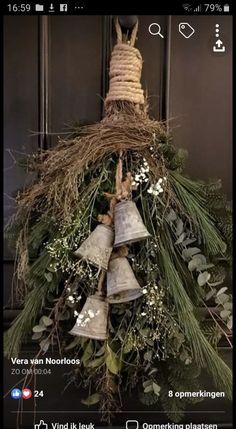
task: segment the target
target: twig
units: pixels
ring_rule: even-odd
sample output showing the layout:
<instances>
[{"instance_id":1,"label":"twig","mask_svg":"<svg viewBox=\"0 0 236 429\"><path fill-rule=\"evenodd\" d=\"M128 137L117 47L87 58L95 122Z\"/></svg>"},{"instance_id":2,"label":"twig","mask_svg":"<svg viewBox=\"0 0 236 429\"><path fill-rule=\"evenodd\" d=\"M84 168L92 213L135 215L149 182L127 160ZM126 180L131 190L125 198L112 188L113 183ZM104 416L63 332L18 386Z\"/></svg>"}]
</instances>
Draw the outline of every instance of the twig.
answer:
<instances>
[{"instance_id":1,"label":"twig","mask_svg":"<svg viewBox=\"0 0 236 429\"><path fill-rule=\"evenodd\" d=\"M220 325L214 316L213 313L207 305L204 302L204 305L207 309L209 313L223 334L228 342L231 348L233 347L233 346L228 336L224 330ZM215 312L214 313L217 317L219 317ZM223 323L225 323L221 320L223 319L220 319Z\"/></svg>"}]
</instances>

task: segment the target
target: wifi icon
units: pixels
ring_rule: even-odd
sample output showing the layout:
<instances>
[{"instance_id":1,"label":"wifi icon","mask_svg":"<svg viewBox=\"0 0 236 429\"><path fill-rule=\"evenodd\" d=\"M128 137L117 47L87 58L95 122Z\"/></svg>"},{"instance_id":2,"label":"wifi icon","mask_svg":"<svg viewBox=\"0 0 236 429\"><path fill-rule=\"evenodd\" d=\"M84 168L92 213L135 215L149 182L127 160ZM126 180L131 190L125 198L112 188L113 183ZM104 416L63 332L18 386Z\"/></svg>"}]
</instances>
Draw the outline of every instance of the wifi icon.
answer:
<instances>
[{"instance_id":1,"label":"wifi icon","mask_svg":"<svg viewBox=\"0 0 236 429\"><path fill-rule=\"evenodd\" d=\"M188 12L189 12L193 9L192 8L190 4L183 4L182 6L184 9L185 10Z\"/></svg>"}]
</instances>

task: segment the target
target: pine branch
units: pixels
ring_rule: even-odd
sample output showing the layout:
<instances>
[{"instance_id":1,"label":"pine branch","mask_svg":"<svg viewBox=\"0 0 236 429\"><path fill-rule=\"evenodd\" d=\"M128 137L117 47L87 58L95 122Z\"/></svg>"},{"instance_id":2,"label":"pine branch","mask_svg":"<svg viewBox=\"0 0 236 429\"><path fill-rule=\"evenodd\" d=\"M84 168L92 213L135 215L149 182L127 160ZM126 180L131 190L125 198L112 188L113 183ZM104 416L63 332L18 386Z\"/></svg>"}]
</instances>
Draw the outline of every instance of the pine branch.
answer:
<instances>
[{"instance_id":1,"label":"pine branch","mask_svg":"<svg viewBox=\"0 0 236 429\"><path fill-rule=\"evenodd\" d=\"M226 245L222 238L220 233L214 223L214 219L206 207L207 207L207 201L204 195L204 189L202 184L193 181L176 172L171 172L170 179L177 198L183 207L183 211L191 217L194 225L197 229L198 234L202 239L208 253L215 255L220 253L224 253L226 249Z\"/></svg>"},{"instance_id":2,"label":"pine branch","mask_svg":"<svg viewBox=\"0 0 236 429\"><path fill-rule=\"evenodd\" d=\"M45 304L45 300L49 290L50 285L45 278L45 282L35 285L35 288L28 294L26 298L24 307L20 314L18 315L13 324L4 335L4 353L6 357L17 357L19 353L22 344L30 333L38 315L41 310Z\"/></svg>"},{"instance_id":3,"label":"pine branch","mask_svg":"<svg viewBox=\"0 0 236 429\"><path fill-rule=\"evenodd\" d=\"M182 399L181 399L174 397L169 397L169 390L172 390L171 389L170 385L165 382L164 383L161 387L160 398L163 409L170 420L176 423L180 422L184 417L184 411L186 407L186 402Z\"/></svg>"},{"instance_id":4,"label":"pine branch","mask_svg":"<svg viewBox=\"0 0 236 429\"><path fill-rule=\"evenodd\" d=\"M206 339L199 326L198 322L194 316L192 304L183 286L181 279L172 262L168 253L160 241L160 261L163 271L163 277L165 280L172 296L174 302L180 325L183 327L188 343L189 342L193 356L197 364L202 368L207 367L208 372L212 374L215 385L220 387L223 391L224 389L227 395L230 399L232 395L232 375L229 368L219 356Z\"/></svg>"},{"instance_id":5,"label":"pine branch","mask_svg":"<svg viewBox=\"0 0 236 429\"><path fill-rule=\"evenodd\" d=\"M174 391L195 391L200 387L197 380L201 372L197 366L193 364L193 363L187 366L181 361L169 359L166 363L161 365L160 372L161 379L160 380L161 387L160 394L160 398L162 406L171 421L178 422L184 417L184 411L188 404L193 403L199 402L199 399L193 398L176 398L174 395ZM173 395L169 395L169 391L173 391Z\"/></svg>"}]
</instances>

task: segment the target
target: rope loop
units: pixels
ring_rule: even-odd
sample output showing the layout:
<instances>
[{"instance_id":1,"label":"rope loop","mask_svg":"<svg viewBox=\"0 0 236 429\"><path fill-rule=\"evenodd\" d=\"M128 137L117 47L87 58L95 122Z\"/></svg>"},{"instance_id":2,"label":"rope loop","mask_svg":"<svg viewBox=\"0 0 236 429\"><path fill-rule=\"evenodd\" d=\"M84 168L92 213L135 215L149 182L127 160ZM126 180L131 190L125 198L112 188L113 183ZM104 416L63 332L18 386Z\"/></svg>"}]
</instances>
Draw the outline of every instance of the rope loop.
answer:
<instances>
[{"instance_id":1,"label":"rope loop","mask_svg":"<svg viewBox=\"0 0 236 429\"><path fill-rule=\"evenodd\" d=\"M115 26L117 37L117 43L122 43L122 30L119 21L118 17L116 17L115 20ZM132 30L130 38L129 43L131 46L134 46L135 44L138 28L138 19Z\"/></svg>"},{"instance_id":2,"label":"rope loop","mask_svg":"<svg viewBox=\"0 0 236 429\"><path fill-rule=\"evenodd\" d=\"M142 57L138 49L134 48L138 27L138 20L132 31L131 37L128 43L124 43L122 39L122 31L117 17L115 21L115 25L117 36L117 43L114 48L111 56L109 76L110 79L109 84L109 90L106 98L105 103L112 101L128 101L137 104L144 104L144 93L141 85Z\"/></svg>"}]
</instances>

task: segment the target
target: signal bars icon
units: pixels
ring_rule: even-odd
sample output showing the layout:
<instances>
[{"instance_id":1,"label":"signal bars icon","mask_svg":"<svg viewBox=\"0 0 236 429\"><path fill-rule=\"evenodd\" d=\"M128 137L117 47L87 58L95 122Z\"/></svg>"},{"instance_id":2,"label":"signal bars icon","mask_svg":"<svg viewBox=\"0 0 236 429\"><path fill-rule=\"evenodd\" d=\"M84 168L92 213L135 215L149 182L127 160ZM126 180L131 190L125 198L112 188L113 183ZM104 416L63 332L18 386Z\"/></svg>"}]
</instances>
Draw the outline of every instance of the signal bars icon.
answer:
<instances>
[{"instance_id":1,"label":"signal bars icon","mask_svg":"<svg viewBox=\"0 0 236 429\"><path fill-rule=\"evenodd\" d=\"M197 12L201 12L201 5L199 5L192 11Z\"/></svg>"}]
</instances>

